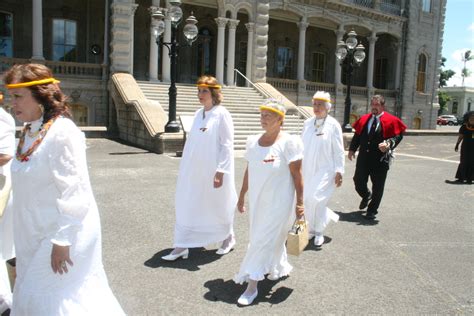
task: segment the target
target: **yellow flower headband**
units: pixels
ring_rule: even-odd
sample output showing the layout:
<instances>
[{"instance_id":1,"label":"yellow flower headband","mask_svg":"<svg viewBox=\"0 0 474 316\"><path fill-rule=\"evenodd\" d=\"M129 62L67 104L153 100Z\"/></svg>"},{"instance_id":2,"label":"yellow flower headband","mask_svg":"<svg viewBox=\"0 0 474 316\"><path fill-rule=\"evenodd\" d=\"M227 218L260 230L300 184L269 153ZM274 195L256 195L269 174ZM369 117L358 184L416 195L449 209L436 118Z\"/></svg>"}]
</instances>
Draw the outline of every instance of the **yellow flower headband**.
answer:
<instances>
[{"instance_id":1,"label":"yellow flower headband","mask_svg":"<svg viewBox=\"0 0 474 316\"><path fill-rule=\"evenodd\" d=\"M14 89L19 88L28 87L36 85L46 84L53 83L57 83L61 82L59 81L54 78L45 78L47 79L43 79L26 82L20 83L11 84L7 84L6 87L8 89Z\"/></svg>"},{"instance_id":2,"label":"yellow flower headband","mask_svg":"<svg viewBox=\"0 0 474 316\"><path fill-rule=\"evenodd\" d=\"M320 96L316 97L313 97L313 100L318 100L328 102L330 103L331 101L328 99L323 97L319 97Z\"/></svg>"},{"instance_id":3,"label":"yellow flower headband","mask_svg":"<svg viewBox=\"0 0 474 316\"><path fill-rule=\"evenodd\" d=\"M214 85L203 83L199 84L197 84L197 87L205 87L210 88L221 89L221 85L216 84Z\"/></svg>"},{"instance_id":4,"label":"yellow flower headband","mask_svg":"<svg viewBox=\"0 0 474 316\"><path fill-rule=\"evenodd\" d=\"M279 115L283 118L285 117L285 113L282 111L277 109L270 106L265 105L261 105L259 109L262 110L267 110L275 113Z\"/></svg>"}]
</instances>

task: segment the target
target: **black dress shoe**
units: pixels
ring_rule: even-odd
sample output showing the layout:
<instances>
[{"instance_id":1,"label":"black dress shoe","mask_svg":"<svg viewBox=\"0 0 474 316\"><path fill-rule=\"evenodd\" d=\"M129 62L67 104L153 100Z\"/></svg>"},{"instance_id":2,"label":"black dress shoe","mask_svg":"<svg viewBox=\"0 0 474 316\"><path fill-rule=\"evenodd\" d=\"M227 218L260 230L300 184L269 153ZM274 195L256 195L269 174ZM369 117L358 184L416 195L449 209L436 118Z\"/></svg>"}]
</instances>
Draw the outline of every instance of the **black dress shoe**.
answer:
<instances>
[{"instance_id":1,"label":"black dress shoe","mask_svg":"<svg viewBox=\"0 0 474 316\"><path fill-rule=\"evenodd\" d=\"M365 219L370 220L374 220L376 218L376 214L375 214L371 212L369 212L371 213L367 212L364 217Z\"/></svg>"},{"instance_id":2,"label":"black dress shoe","mask_svg":"<svg viewBox=\"0 0 474 316\"><path fill-rule=\"evenodd\" d=\"M372 197L371 193L369 193L369 195L365 198L362 199L359 206L359 210L365 209L368 205L368 204Z\"/></svg>"}]
</instances>

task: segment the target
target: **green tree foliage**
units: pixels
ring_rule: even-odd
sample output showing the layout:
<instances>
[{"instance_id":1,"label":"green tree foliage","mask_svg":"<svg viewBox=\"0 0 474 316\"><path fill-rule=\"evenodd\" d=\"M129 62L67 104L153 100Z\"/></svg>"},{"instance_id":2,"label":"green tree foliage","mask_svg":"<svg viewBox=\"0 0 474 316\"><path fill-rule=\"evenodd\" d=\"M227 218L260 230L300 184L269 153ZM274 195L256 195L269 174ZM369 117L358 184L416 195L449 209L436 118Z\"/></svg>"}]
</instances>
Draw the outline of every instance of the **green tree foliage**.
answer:
<instances>
[{"instance_id":1,"label":"green tree foliage","mask_svg":"<svg viewBox=\"0 0 474 316\"><path fill-rule=\"evenodd\" d=\"M440 69L439 88L447 86L447 82L455 73L454 71L450 69L444 70L443 67L445 66L446 58L442 56L441 62ZM444 92L439 91L438 94L438 102L440 106L438 113L438 115L442 114L445 111L447 111L447 104L451 99L449 95Z\"/></svg>"}]
</instances>

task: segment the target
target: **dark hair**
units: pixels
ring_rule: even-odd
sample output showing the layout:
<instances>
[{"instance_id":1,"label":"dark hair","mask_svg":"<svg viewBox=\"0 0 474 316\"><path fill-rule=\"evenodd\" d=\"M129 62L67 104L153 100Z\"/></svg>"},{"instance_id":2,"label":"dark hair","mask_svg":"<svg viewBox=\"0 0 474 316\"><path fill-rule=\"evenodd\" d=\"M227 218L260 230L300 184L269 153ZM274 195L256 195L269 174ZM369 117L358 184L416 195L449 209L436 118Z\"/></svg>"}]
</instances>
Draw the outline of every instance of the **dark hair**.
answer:
<instances>
[{"instance_id":1,"label":"dark hair","mask_svg":"<svg viewBox=\"0 0 474 316\"><path fill-rule=\"evenodd\" d=\"M211 91L211 96L213 101L213 105L217 105L221 103L223 99L223 96L220 88L215 88L209 87L210 93ZM216 78L212 76L204 75L200 77L199 77L196 84L218 85L220 85L219 84Z\"/></svg>"},{"instance_id":2,"label":"dark hair","mask_svg":"<svg viewBox=\"0 0 474 316\"><path fill-rule=\"evenodd\" d=\"M59 115L66 117L71 118L71 113L66 103L67 98L60 89L57 83L46 83L48 84L33 85L35 86L25 87L30 90L34 99L44 107L43 120L45 123L50 119ZM43 64L18 64L15 65L5 72L3 80L5 84L29 82L53 77L51 70Z\"/></svg>"},{"instance_id":3,"label":"dark hair","mask_svg":"<svg viewBox=\"0 0 474 316\"><path fill-rule=\"evenodd\" d=\"M466 112L463 116L463 122L464 124L468 124L468 121L471 116L474 116L474 111L470 111Z\"/></svg>"}]
</instances>

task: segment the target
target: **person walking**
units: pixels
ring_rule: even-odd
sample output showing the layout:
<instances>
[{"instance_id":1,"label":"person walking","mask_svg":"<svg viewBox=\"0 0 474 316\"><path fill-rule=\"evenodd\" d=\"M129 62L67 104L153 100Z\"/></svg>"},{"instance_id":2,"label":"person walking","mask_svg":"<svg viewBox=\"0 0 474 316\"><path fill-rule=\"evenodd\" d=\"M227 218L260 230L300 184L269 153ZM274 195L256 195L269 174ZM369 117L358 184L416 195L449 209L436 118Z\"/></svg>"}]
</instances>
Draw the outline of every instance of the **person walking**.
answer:
<instances>
[{"instance_id":1,"label":"person walking","mask_svg":"<svg viewBox=\"0 0 474 316\"><path fill-rule=\"evenodd\" d=\"M11 161L14 155L15 149L15 122L12 116L1 107L3 103L3 95L0 91L0 184L1 182L0 191L0 314L10 309L12 304L12 297L11 286L6 265L6 261L14 257L13 232L13 214L11 206L11 173L10 169Z\"/></svg>"},{"instance_id":2,"label":"person walking","mask_svg":"<svg viewBox=\"0 0 474 316\"><path fill-rule=\"evenodd\" d=\"M258 282L264 279L267 273L270 280L276 280L291 273L292 267L288 261L285 244L287 234L296 216L300 218L304 215L303 194L303 181L301 171L301 163L303 156L303 150L300 138L281 131L285 115L285 107L275 101L271 100L260 107L261 115L260 120L264 133L247 137L245 158L248 162L241 189L238 202L238 209L242 214L245 210L245 194L249 191L249 244L238 274L234 277L234 281L239 284L248 283L246 290L237 301L239 305L250 305L258 295Z\"/></svg>"},{"instance_id":3,"label":"person walking","mask_svg":"<svg viewBox=\"0 0 474 316\"><path fill-rule=\"evenodd\" d=\"M322 246L324 242L324 237L323 233L330 221L337 222L340 217L330 209L327 205L336 187L341 186L344 172L344 152L342 132L341 126L337 120L328 114L332 106L329 93L322 91L317 91L314 95L312 101L314 117L305 120L302 136L304 147L304 156L302 165L303 177L305 182L304 191L305 216L309 224L309 238L314 237L314 246Z\"/></svg>"},{"instance_id":4,"label":"person walking","mask_svg":"<svg viewBox=\"0 0 474 316\"><path fill-rule=\"evenodd\" d=\"M374 95L371 100L371 113L364 115L356 121L353 125L355 132L349 147L348 158L351 162L354 159L356 150L359 150L356 165L355 173L353 178L356 191L362 199L359 205L360 210L367 208L365 218L369 220L375 220L381 202L384 191L384 186L392 157L392 152L398 145L402 139L406 126L399 118L385 111L385 101L382 95ZM369 176L372 183L372 192L369 190L367 185Z\"/></svg>"},{"instance_id":5,"label":"person walking","mask_svg":"<svg viewBox=\"0 0 474 316\"><path fill-rule=\"evenodd\" d=\"M234 164L233 145L234 131L232 118L228 110L221 103L223 98L220 86L216 78L209 76L201 76L197 82L199 102L204 106L195 112L193 123L185 144L177 180L175 201L176 209L176 220L174 234L174 248L170 254L161 258L167 261L173 261L179 258L187 259L189 254L189 248L203 247L218 242L222 243L216 254L224 255L231 251L236 244L233 228L234 215L237 198L234 181Z\"/></svg>"},{"instance_id":6,"label":"person walking","mask_svg":"<svg viewBox=\"0 0 474 316\"><path fill-rule=\"evenodd\" d=\"M93 194L89 178L86 156L86 144L84 135L71 119L65 96L59 86L59 81L53 78L51 70L42 64L17 64L5 72L4 81L11 97L12 108L16 118L24 123L12 165L12 181L14 220L14 235L17 275L13 295L12 315L124 315L123 310L110 289L102 262L101 229L98 209Z\"/></svg>"},{"instance_id":7,"label":"person walking","mask_svg":"<svg viewBox=\"0 0 474 316\"><path fill-rule=\"evenodd\" d=\"M454 181L450 180L446 180L446 183L457 184L472 184L474 179L474 111L468 111L464 116L464 122L460 128L458 138L454 149L457 153L459 150L459 145L461 145L460 152L460 162L457 169Z\"/></svg>"}]
</instances>

